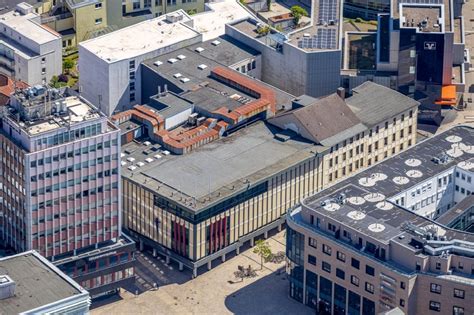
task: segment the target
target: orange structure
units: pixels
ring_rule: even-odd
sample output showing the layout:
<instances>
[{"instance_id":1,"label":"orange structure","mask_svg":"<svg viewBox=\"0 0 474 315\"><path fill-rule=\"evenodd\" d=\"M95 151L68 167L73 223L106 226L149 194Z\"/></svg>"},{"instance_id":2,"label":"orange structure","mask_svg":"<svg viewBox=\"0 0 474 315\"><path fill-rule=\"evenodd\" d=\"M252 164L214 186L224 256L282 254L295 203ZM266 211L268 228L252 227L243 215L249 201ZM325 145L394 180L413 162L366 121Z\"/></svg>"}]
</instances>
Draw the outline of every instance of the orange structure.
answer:
<instances>
[{"instance_id":1,"label":"orange structure","mask_svg":"<svg viewBox=\"0 0 474 315\"><path fill-rule=\"evenodd\" d=\"M456 86L452 85L446 85L448 86L443 86L441 89L441 97L435 101L435 104L442 105L447 105L452 106L456 105L457 101L456 94Z\"/></svg>"},{"instance_id":2,"label":"orange structure","mask_svg":"<svg viewBox=\"0 0 474 315\"><path fill-rule=\"evenodd\" d=\"M142 105L137 105L132 109L116 114L111 117L112 121L120 123L134 119L143 124L147 127L149 137L163 145L167 149L177 154L185 154L196 148L219 138L231 127L247 119L266 112L266 118L274 115L276 111L276 97L273 90L258 82L233 70L223 67L216 67L211 72L211 77L250 95L256 99L233 110L229 110L227 107L223 106L212 113L221 120L214 118L207 118L202 125L187 130L179 129L169 131L165 129L164 118L160 115L152 110Z\"/></svg>"}]
</instances>

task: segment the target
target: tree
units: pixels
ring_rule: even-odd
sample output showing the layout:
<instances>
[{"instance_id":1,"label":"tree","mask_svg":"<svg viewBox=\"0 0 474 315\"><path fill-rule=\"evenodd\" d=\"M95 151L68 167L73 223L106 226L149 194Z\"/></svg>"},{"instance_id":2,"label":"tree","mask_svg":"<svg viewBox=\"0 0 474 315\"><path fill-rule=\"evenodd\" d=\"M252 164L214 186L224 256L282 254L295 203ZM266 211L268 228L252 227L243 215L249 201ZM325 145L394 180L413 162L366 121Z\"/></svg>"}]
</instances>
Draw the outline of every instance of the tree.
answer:
<instances>
[{"instance_id":1,"label":"tree","mask_svg":"<svg viewBox=\"0 0 474 315\"><path fill-rule=\"evenodd\" d=\"M255 244L256 244L255 249L254 247L253 252L259 255L261 259L261 269L263 269L263 264L264 260L272 255L272 253L268 243L263 240L257 240Z\"/></svg>"},{"instance_id":2,"label":"tree","mask_svg":"<svg viewBox=\"0 0 474 315\"><path fill-rule=\"evenodd\" d=\"M298 25L301 18L301 17L306 16L306 17L308 16L308 12L303 8L301 6L295 5L291 7L290 10L294 19L295 24Z\"/></svg>"},{"instance_id":3,"label":"tree","mask_svg":"<svg viewBox=\"0 0 474 315\"><path fill-rule=\"evenodd\" d=\"M75 64L73 60L69 59L65 59L63 62L63 69L64 71L68 71L73 68Z\"/></svg>"},{"instance_id":4,"label":"tree","mask_svg":"<svg viewBox=\"0 0 474 315\"><path fill-rule=\"evenodd\" d=\"M267 11L271 11L271 4L272 0L266 0L267 10Z\"/></svg>"}]
</instances>

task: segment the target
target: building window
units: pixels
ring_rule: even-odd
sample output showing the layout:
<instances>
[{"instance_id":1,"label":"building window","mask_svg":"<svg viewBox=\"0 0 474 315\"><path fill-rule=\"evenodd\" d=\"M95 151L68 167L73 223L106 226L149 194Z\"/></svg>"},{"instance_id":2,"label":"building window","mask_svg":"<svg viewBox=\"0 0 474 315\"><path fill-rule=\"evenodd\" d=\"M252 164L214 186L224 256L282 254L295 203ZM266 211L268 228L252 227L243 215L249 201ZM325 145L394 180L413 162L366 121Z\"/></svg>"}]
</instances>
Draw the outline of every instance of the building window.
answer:
<instances>
[{"instance_id":1,"label":"building window","mask_svg":"<svg viewBox=\"0 0 474 315\"><path fill-rule=\"evenodd\" d=\"M374 276L375 272L374 268L368 265L366 265L366 274L371 275L369 276Z\"/></svg>"},{"instance_id":2,"label":"building window","mask_svg":"<svg viewBox=\"0 0 474 315\"><path fill-rule=\"evenodd\" d=\"M312 255L308 255L308 263L312 265L316 265L316 257Z\"/></svg>"},{"instance_id":3,"label":"building window","mask_svg":"<svg viewBox=\"0 0 474 315\"><path fill-rule=\"evenodd\" d=\"M403 282L400 282L400 288L404 290L406 287L405 282L401 281Z\"/></svg>"},{"instance_id":4,"label":"building window","mask_svg":"<svg viewBox=\"0 0 474 315\"><path fill-rule=\"evenodd\" d=\"M351 283L356 286L359 287L359 278L357 276L351 275Z\"/></svg>"},{"instance_id":5,"label":"building window","mask_svg":"<svg viewBox=\"0 0 474 315\"><path fill-rule=\"evenodd\" d=\"M135 69L135 60L130 60L129 63L129 68L130 70Z\"/></svg>"},{"instance_id":6,"label":"building window","mask_svg":"<svg viewBox=\"0 0 474 315\"><path fill-rule=\"evenodd\" d=\"M351 261L351 266L357 269L360 269L360 262L356 259L352 258Z\"/></svg>"},{"instance_id":7,"label":"building window","mask_svg":"<svg viewBox=\"0 0 474 315\"><path fill-rule=\"evenodd\" d=\"M308 244L310 247L317 248L317 243L316 239L309 237L308 240Z\"/></svg>"},{"instance_id":8,"label":"building window","mask_svg":"<svg viewBox=\"0 0 474 315\"><path fill-rule=\"evenodd\" d=\"M336 268L336 276L341 279L344 280L345 280L345 272L342 270L338 268Z\"/></svg>"},{"instance_id":9,"label":"building window","mask_svg":"<svg viewBox=\"0 0 474 315\"><path fill-rule=\"evenodd\" d=\"M151 0L144 0L144 8L148 8L151 7Z\"/></svg>"},{"instance_id":10,"label":"building window","mask_svg":"<svg viewBox=\"0 0 474 315\"><path fill-rule=\"evenodd\" d=\"M102 7L102 3L96 3L95 5L95 9L101 9Z\"/></svg>"},{"instance_id":11,"label":"building window","mask_svg":"<svg viewBox=\"0 0 474 315\"><path fill-rule=\"evenodd\" d=\"M322 249L323 253L327 254L327 255L331 256L332 252L332 251L331 247L325 244L323 244L323 248Z\"/></svg>"},{"instance_id":12,"label":"building window","mask_svg":"<svg viewBox=\"0 0 474 315\"><path fill-rule=\"evenodd\" d=\"M365 284L365 290L370 293L373 294L374 292L374 287L371 283L367 282Z\"/></svg>"},{"instance_id":13,"label":"building window","mask_svg":"<svg viewBox=\"0 0 474 315\"><path fill-rule=\"evenodd\" d=\"M464 299L465 293L465 291L464 290L456 289L455 287L454 292L454 297L462 299Z\"/></svg>"},{"instance_id":14,"label":"building window","mask_svg":"<svg viewBox=\"0 0 474 315\"><path fill-rule=\"evenodd\" d=\"M453 315L462 315L466 314L464 312L464 308L456 306L453 306Z\"/></svg>"},{"instance_id":15,"label":"building window","mask_svg":"<svg viewBox=\"0 0 474 315\"><path fill-rule=\"evenodd\" d=\"M402 308L403 307L405 306L405 300L404 299L400 299L399 304Z\"/></svg>"},{"instance_id":16,"label":"building window","mask_svg":"<svg viewBox=\"0 0 474 315\"><path fill-rule=\"evenodd\" d=\"M323 261L322 264L322 269L327 272L330 273L331 271L331 265L328 263Z\"/></svg>"},{"instance_id":17,"label":"building window","mask_svg":"<svg viewBox=\"0 0 474 315\"><path fill-rule=\"evenodd\" d=\"M345 262L346 258L346 255L344 253L337 251L337 259L343 262Z\"/></svg>"},{"instance_id":18,"label":"building window","mask_svg":"<svg viewBox=\"0 0 474 315\"><path fill-rule=\"evenodd\" d=\"M102 23L102 18L99 18L95 19L95 24L97 25Z\"/></svg>"},{"instance_id":19,"label":"building window","mask_svg":"<svg viewBox=\"0 0 474 315\"><path fill-rule=\"evenodd\" d=\"M135 100L135 93L131 93L130 96L130 102L134 102Z\"/></svg>"},{"instance_id":20,"label":"building window","mask_svg":"<svg viewBox=\"0 0 474 315\"><path fill-rule=\"evenodd\" d=\"M441 285L433 283L431 283L430 286L430 292L434 293L441 294Z\"/></svg>"},{"instance_id":21,"label":"building window","mask_svg":"<svg viewBox=\"0 0 474 315\"><path fill-rule=\"evenodd\" d=\"M430 301L429 304L429 308L430 310L440 312L441 307L439 302L434 301Z\"/></svg>"},{"instance_id":22,"label":"building window","mask_svg":"<svg viewBox=\"0 0 474 315\"><path fill-rule=\"evenodd\" d=\"M136 1L138 0L134 0L133 3L133 10L140 9L140 0Z\"/></svg>"},{"instance_id":23,"label":"building window","mask_svg":"<svg viewBox=\"0 0 474 315\"><path fill-rule=\"evenodd\" d=\"M410 66L409 71L410 74L415 74L415 67L414 66Z\"/></svg>"}]
</instances>

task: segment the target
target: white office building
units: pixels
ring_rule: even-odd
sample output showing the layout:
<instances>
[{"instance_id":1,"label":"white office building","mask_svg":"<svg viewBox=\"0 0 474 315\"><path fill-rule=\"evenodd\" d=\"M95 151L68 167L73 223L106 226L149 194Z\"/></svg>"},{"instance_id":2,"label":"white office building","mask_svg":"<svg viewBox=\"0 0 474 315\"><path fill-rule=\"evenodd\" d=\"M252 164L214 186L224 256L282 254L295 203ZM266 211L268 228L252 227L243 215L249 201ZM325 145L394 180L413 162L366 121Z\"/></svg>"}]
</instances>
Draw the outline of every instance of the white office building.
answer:
<instances>
[{"instance_id":1,"label":"white office building","mask_svg":"<svg viewBox=\"0 0 474 315\"><path fill-rule=\"evenodd\" d=\"M14 10L0 16L0 72L32 85L48 83L54 75L59 75L62 71L62 54L61 37L59 34L45 26L41 25L39 15L33 12L34 7L26 3L20 3Z\"/></svg>"},{"instance_id":2,"label":"white office building","mask_svg":"<svg viewBox=\"0 0 474 315\"><path fill-rule=\"evenodd\" d=\"M202 35L193 28L193 21L182 9L170 14L142 22L126 28L83 42L79 44L79 68L82 69L79 83L83 96L101 109L101 111L108 115L127 109L134 105L141 103L141 76L139 68L142 61L197 43L202 42Z\"/></svg>"}]
</instances>

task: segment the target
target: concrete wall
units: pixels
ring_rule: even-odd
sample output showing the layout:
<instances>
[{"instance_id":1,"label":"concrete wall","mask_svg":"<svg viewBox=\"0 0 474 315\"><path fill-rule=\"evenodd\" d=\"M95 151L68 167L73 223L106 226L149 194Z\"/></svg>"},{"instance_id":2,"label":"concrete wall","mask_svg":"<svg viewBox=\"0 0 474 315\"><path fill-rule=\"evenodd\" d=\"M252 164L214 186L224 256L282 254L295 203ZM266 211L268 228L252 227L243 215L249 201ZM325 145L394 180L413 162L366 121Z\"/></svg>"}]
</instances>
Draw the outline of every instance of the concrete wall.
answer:
<instances>
[{"instance_id":1,"label":"concrete wall","mask_svg":"<svg viewBox=\"0 0 474 315\"><path fill-rule=\"evenodd\" d=\"M86 71L81 71L81 75L79 79L79 84L82 88L83 96L103 111L106 115L110 115L116 110L122 111L134 105L142 103L141 78L140 64L145 60L158 57L162 54L167 53L194 44L202 42L202 35L196 35L196 36L151 52L141 54L129 59L125 59L109 63L99 58L98 56L79 45L79 68L89 69ZM131 60L135 60L135 101L130 102L129 77L130 73L129 64ZM103 95L100 103L98 95Z\"/></svg>"},{"instance_id":2,"label":"concrete wall","mask_svg":"<svg viewBox=\"0 0 474 315\"><path fill-rule=\"evenodd\" d=\"M230 25L226 25L226 34L261 52L261 63L262 71L261 80L291 94L296 95L306 94L315 97L323 96L334 92L340 85L341 51L323 51L307 52L285 42L282 51L278 51L255 38L252 38L239 31Z\"/></svg>"},{"instance_id":3,"label":"concrete wall","mask_svg":"<svg viewBox=\"0 0 474 315\"><path fill-rule=\"evenodd\" d=\"M96 9L94 4L83 6L77 9L73 12L74 18L74 28L76 32L76 38L78 42L88 39L92 32L96 30L102 29L108 26L107 13L107 9L108 1L103 1L101 8ZM102 19L102 22L100 24L96 24L96 19Z\"/></svg>"}]
</instances>

